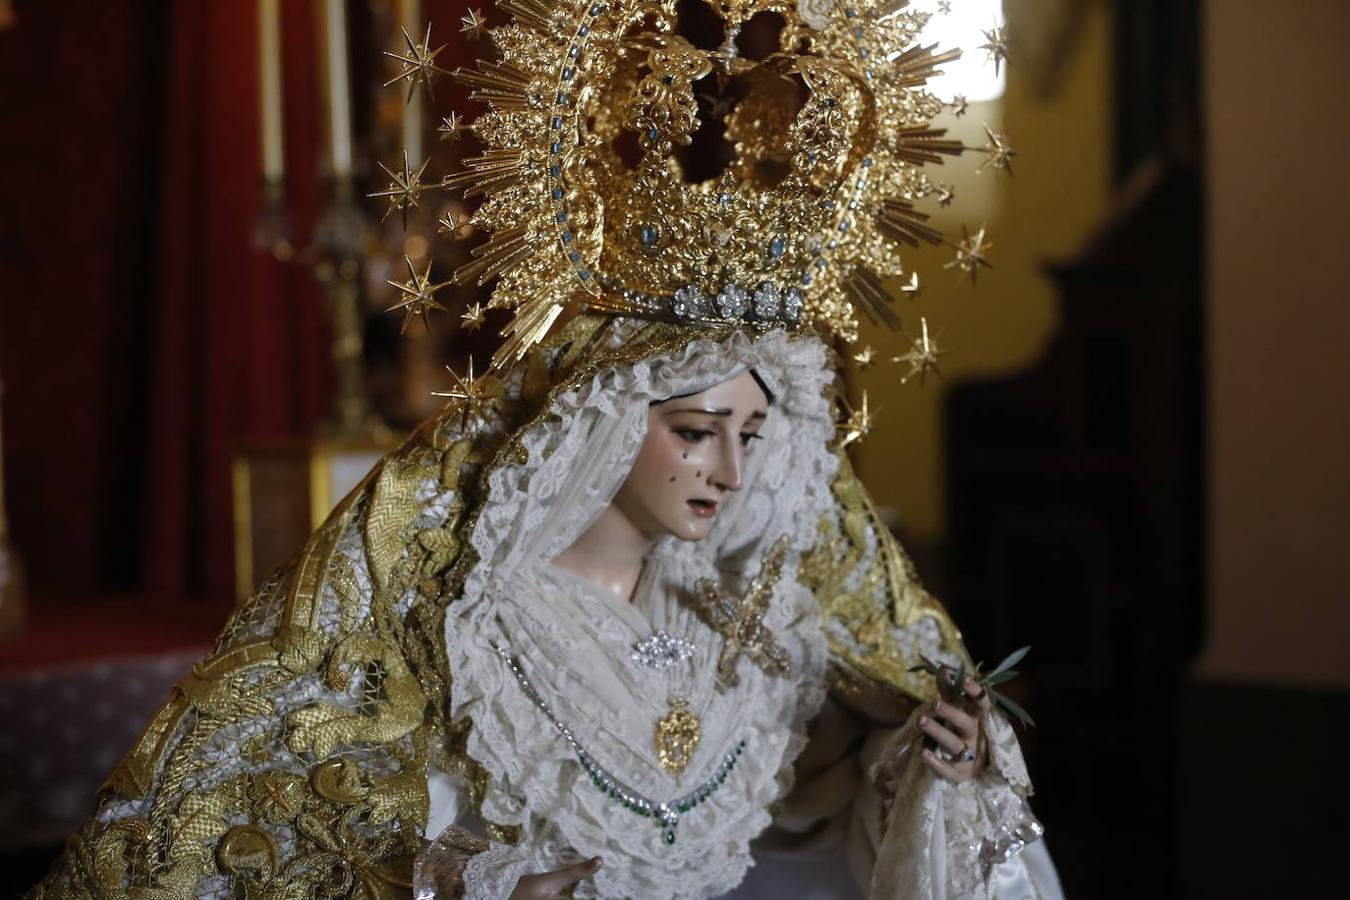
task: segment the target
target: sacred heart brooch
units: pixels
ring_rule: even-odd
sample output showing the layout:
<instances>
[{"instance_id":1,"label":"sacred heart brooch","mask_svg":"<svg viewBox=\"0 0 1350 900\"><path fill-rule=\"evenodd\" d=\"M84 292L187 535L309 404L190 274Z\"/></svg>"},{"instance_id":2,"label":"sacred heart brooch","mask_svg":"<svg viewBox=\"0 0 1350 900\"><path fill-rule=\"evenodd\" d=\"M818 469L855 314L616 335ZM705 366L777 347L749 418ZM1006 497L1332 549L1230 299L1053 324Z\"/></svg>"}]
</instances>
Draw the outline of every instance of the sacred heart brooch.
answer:
<instances>
[{"instance_id":1,"label":"sacred heart brooch","mask_svg":"<svg viewBox=\"0 0 1350 900\"><path fill-rule=\"evenodd\" d=\"M698 718L688 710L688 703L684 698L672 697L667 701L672 712L657 722L654 738L658 759L663 769L673 776L678 776L688 764L701 738L701 727Z\"/></svg>"},{"instance_id":2,"label":"sacred heart brooch","mask_svg":"<svg viewBox=\"0 0 1350 900\"><path fill-rule=\"evenodd\" d=\"M718 583L710 579L701 579L697 584L700 617L724 638L724 642L717 669L717 682L722 691L739 684L737 668L742 655L746 656L769 675L786 676L792 668L789 653L762 622L781 575L789 547L786 534L777 540L765 556L759 572L741 597L727 596Z\"/></svg>"}]
</instances>

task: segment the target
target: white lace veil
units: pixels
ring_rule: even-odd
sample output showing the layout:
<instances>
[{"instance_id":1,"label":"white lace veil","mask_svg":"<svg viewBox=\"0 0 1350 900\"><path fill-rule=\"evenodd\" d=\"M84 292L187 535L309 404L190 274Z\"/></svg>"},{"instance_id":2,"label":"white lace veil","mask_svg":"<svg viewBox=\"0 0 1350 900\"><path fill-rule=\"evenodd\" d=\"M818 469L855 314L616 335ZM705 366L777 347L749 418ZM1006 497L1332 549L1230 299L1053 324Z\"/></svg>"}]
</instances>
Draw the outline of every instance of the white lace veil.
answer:
<instances>
[{"instance_id":1,"label":"white lace veil","mask_svg":"<svg viewBox=\"0 0 1350 900\"><path fill-rule=\"evenodd\" d=\"M834 375L827 367L824 348L816 339L793 339L780 330L757 338L738 332L720 342L693 340L677 354L598 372L588 383L558 399L547 419L521 438L529 459L525 464L502 466L490 476L489 494L471 539L480 561L466 583L464 600L470 602L488 582L553 558L577 539L612 499L628 474L645 435L650 403L705 390L753 367L775 400L747 466L744 489L734 494L718 517L708 538L695 544L668 539L658 553L700 557L721 571L745 571L761 547L787 532L799 551L812 544L821 507L827 502L836 462L827 448L834 428L825 388Z\"/></svg>"}]
</instances>

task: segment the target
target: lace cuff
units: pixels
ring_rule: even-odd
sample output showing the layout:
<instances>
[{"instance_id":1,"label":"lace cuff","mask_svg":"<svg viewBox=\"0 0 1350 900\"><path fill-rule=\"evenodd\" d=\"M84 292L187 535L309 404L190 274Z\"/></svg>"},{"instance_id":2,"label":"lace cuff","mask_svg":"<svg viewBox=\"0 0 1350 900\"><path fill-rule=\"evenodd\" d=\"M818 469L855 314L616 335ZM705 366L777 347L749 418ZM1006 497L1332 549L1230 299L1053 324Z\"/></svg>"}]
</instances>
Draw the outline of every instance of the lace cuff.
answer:
<instances>
[{"instance_id":1,"label":"lace cuff","mask_svg":"<svg viewBox=\"0 0 1350 900\"><path fill-rule=\"evenodd\" d=\"M449 826L415 860L413 878L414 900L508 900L526 866L523 853L514 847L502 844L492 844L459 826Z\"/></svg>"},{"instance_id":2,"label":"lace cuff","mask_svg":"<svg viewBox=\"0 0 1350 900\"><path fill-rule=\"evenodd\" d=\"M883 801L882 833L872 885L872 895L964 900L989 896L989 879L995 867L1009 861L1044 833L1025 800L1031 788L1014 732L1003 717L991 714L985 722L991 762L979 780L953 785L934 775L918 756L923 734L917 727L917 712L903 728L886 736L878 762L869 769Z\"/></svg>"}]
</instances>

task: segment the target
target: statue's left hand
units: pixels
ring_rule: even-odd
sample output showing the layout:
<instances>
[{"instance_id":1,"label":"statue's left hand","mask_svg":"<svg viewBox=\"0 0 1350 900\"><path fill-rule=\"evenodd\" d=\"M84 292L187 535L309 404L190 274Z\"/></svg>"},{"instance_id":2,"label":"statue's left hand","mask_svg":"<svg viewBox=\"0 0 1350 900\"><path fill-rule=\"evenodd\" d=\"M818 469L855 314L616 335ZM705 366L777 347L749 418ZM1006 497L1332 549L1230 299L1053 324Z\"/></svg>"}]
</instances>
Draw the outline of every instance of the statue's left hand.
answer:
<instances>
[{"instance_id":1,"label":"statue's left hand","mask_svg":"<svg viewBox=\"0 0 1350 900\"><path fill-rule=\"evenodd\" d=\"M963 783L979 777L988 763L987 743L984 734L984 721L992 706L987 690L969 678L965 679L959 691L939 678L943 696L932 704L930 710L920 715L919 727L937 743L937 749L924 748L921 755L923 762L939 776L952 783Z\"/></svg>"}]
</instances>

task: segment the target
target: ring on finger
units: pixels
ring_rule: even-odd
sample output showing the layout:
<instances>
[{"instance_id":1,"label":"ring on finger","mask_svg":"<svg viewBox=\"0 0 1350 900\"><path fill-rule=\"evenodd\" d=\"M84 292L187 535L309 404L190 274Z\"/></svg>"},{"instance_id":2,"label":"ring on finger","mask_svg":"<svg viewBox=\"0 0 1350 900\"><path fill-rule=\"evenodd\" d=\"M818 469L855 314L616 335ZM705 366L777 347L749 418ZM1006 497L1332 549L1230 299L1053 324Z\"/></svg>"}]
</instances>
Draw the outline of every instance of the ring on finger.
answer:
<instances>
[{"instance_id":1,"label":"ring on finger","mask_svg":"<svg viewBox=\"0 0 1350 900\"><path fill-rule=\"evenodd\" d=\"M955 763L970 763L975 761L975 752L969 743L963 742L961 750L949 757L949 761Z\"/></svg>"}]
</instances>

